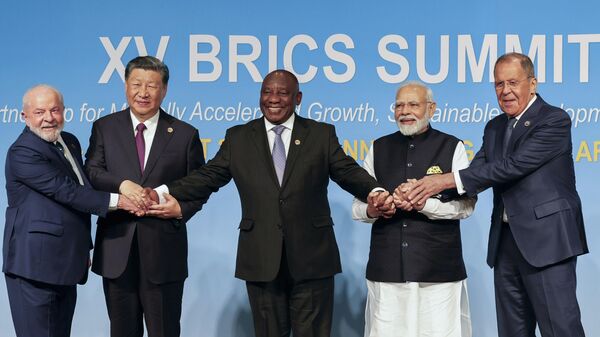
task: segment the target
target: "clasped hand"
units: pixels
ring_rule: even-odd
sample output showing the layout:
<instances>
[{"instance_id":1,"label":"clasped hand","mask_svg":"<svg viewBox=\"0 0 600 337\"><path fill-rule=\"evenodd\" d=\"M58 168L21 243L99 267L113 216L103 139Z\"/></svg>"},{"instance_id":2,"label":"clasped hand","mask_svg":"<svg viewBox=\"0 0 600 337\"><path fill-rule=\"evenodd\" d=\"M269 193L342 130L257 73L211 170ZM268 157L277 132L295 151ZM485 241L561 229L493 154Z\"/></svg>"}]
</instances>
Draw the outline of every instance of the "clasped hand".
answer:
<instances>
[{"instance_id":1,"label":"clasped hand","mask_svg":"<svg viewBox=\"0 0 600 337\"><path fill-rule=\"evenodd\" d=\"M182 210L177 200L166 192L164 195L165 202L160 204L158 195L156 191L148 187L143 187L126 179L120 186L119 190L121 194L119 197L118 208L126 211L139 217L149 215L164 219L171 218L182 218Z\"/></svg>"},{"instance_id":2,"label":"clasped hand","mask_svg":"<svg viewBox=\"0 0 600 337\"><path fill-rule=\"evenodd\" d=\"M381 217L386 218L391 218L395 213L396 208L393 201L392 195L387 191L375 191L370 193L367 198L367 215L371 218L377 218Z\"/></svg>"},{"instance_id":3,"label":"clasped hand","mask_svg":"<svg viewBox=\"0 0 600 337\"><path fill-rule=\"evenodd\" d=\"M408 179L406 183L401 184L394 190L393 197L393 201L396 208L409 212L414 210L420 211L424 208L424 203L413 203L409 198L410 193L413 191L416 185L417 181L416 179Z\"/></svg>"}]
</instances>

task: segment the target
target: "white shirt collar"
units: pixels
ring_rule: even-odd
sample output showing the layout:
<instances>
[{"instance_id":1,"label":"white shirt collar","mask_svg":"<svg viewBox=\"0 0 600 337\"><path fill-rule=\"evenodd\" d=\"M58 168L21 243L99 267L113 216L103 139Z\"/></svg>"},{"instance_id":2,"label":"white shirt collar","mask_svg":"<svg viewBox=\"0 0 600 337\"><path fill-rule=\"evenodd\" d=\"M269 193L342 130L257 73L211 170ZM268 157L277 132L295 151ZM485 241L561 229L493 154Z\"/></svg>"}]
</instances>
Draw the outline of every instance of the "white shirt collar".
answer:
<instances>
[{"instance_id":1,"label":"white shirt collar","mask_svg":"<svg viewBox=\"0 0 600 337\"><path fill-rule=\"evenodd\" d=\"M146 126L148 130L151 126L155 126L158 122L160 113L160 109L158 112L144 122L143 122ZM130 109L130 116L131 118L134 131L136 130L136 127L140 122L134 114L133 114Z\"/></svg>"},{"instance_id":2,"label":"white shirt collar","mask_svg":"<svg viewBox=\"0 0 600 337\"><path fill-rule=\"evenodd\" d=\"M537 93L536 96L535 94L531 100L530 100L528 104L525 108L520 114L515 117L517 121L521 118L524 112L527 111L537 98Z\"/></svg>"},{"instance_id":3,"label":"white shirt collar","mask_svg":"<svg viewBox=\"0 0 600 337\"><path fill-rule=\"evenodd\" d=\"M293 113L284 123L280 123L292 132L295 118L295 113ZM267 120L267 118L264 118L265 126L267 132L271 130L275 125Z\"/></svg>"}]
</instances>

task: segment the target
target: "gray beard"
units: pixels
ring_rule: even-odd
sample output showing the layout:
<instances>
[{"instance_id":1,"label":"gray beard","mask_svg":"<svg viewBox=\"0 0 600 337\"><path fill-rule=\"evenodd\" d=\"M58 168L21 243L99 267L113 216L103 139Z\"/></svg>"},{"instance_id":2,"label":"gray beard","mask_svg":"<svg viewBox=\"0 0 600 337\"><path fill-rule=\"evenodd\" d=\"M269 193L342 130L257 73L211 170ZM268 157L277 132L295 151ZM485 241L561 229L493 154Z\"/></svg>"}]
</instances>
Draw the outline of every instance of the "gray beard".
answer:
<instances>
[{"instance_id":1,"label":"gray beard","mask_svg":"<svg viewBox=\"0 0 600 337\"><path fill-rule=\"evenodd\" d=\"M413 136L418 134L426 130L426 129L429 124L429 118L426 114L422 119L417 119L415 124L411 125L404 125L398 120L397 119L397 124L401 133L405 136Z\"/></svg>"},{"instance_id":2,"label":"gray beard","mask_svg":"<svg viewBox=\"0 0 600 337\"><path fill-rule=\"evenodd\" d=\"M41 126L40 128L36 128L30 127L30 130L39 137L48 142L54 143L58 140L59 136L63 129L64 125L62 125L55 131L49 134L50 133L45 133L43 132Z\"/></svg>"}]
</instances>

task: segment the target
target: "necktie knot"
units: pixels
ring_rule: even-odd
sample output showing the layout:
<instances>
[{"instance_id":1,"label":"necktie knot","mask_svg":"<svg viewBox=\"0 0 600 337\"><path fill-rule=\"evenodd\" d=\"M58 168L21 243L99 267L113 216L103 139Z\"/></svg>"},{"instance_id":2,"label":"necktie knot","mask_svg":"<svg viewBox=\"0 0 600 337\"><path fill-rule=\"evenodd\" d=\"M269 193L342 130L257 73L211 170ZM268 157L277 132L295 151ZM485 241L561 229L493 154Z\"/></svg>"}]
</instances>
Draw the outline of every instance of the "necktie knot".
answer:
<instances>
[{"instance_id":1,"label":"necktie knot","mask_svg":"<svg viewBox=\"0 0 600 337\"><path fill-rule=\"evenodd\" d=\"M272 128L276 135L281 135L286 128L285 126L281 125L277 125Z\"/></svg>"},{"instance_id":2,"label":"necktie knot","mask_svg":"<svg viewBox=\"0 0 600 337\"><path fill-rule=\"evenodd\" d=\"M145 124L143 123L139 123L136 127L136 129L138 133L143 132L146 128Z\"/></svg>"},{"instance_id":3,"label":"necktie knot","mask_svg":"<svg viewBox=\"0 0 600 337\"><path fill-rule=\"evenodd\" d=\"M64 148L62 144L58 141L54 142L53 144L60 152L64 154Z\"/></svg>"},{"instance_id":4,"label":"necktie knot","mask_svg":"<svg viewBox=\"0 0 600 337\"><path fill-rule=\"evenodd\" d=\"M510 117L508 121L507 127L511 128L515 128L514 127L517 121L516 117Z\"/></svg>"}]
</instances>

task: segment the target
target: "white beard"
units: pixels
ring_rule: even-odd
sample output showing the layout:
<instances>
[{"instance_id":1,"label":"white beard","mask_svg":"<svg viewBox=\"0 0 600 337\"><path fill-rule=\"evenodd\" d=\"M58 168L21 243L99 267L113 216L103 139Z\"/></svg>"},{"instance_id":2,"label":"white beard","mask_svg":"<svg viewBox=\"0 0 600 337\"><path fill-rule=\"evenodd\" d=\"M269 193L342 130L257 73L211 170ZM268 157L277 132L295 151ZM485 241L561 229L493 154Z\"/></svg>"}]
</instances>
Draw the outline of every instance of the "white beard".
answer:
<instances>
[{"instance_id":1,"label":"white beard","mask_svg":"<svg viewBox=\"0 0 600 337\"><path fill-rule=\"evenodd\" d=\"M413 136L422 132L426 129L429 124L429 117L426 113L422 119L418 119L416 116L412 115L406 116L402 116L397 120L397 124L401 133L405 136ZM401 120L406 118L413 118L417 121L411 125L405 125L401 123Z\"/></svg>"},{"instance_id":2,"label":"white beard","mask_svg":"<svg viewBox=\"0 0 600 337\"><path fill-rule=\"evenodd\" d=\"M53 143L57 141L64 126L64 124L58 127L58 128L51 132L44 132L42 128L43 127L35 128L30 126L30 130L45 141Z\"/></svg>"}]
</instances>

